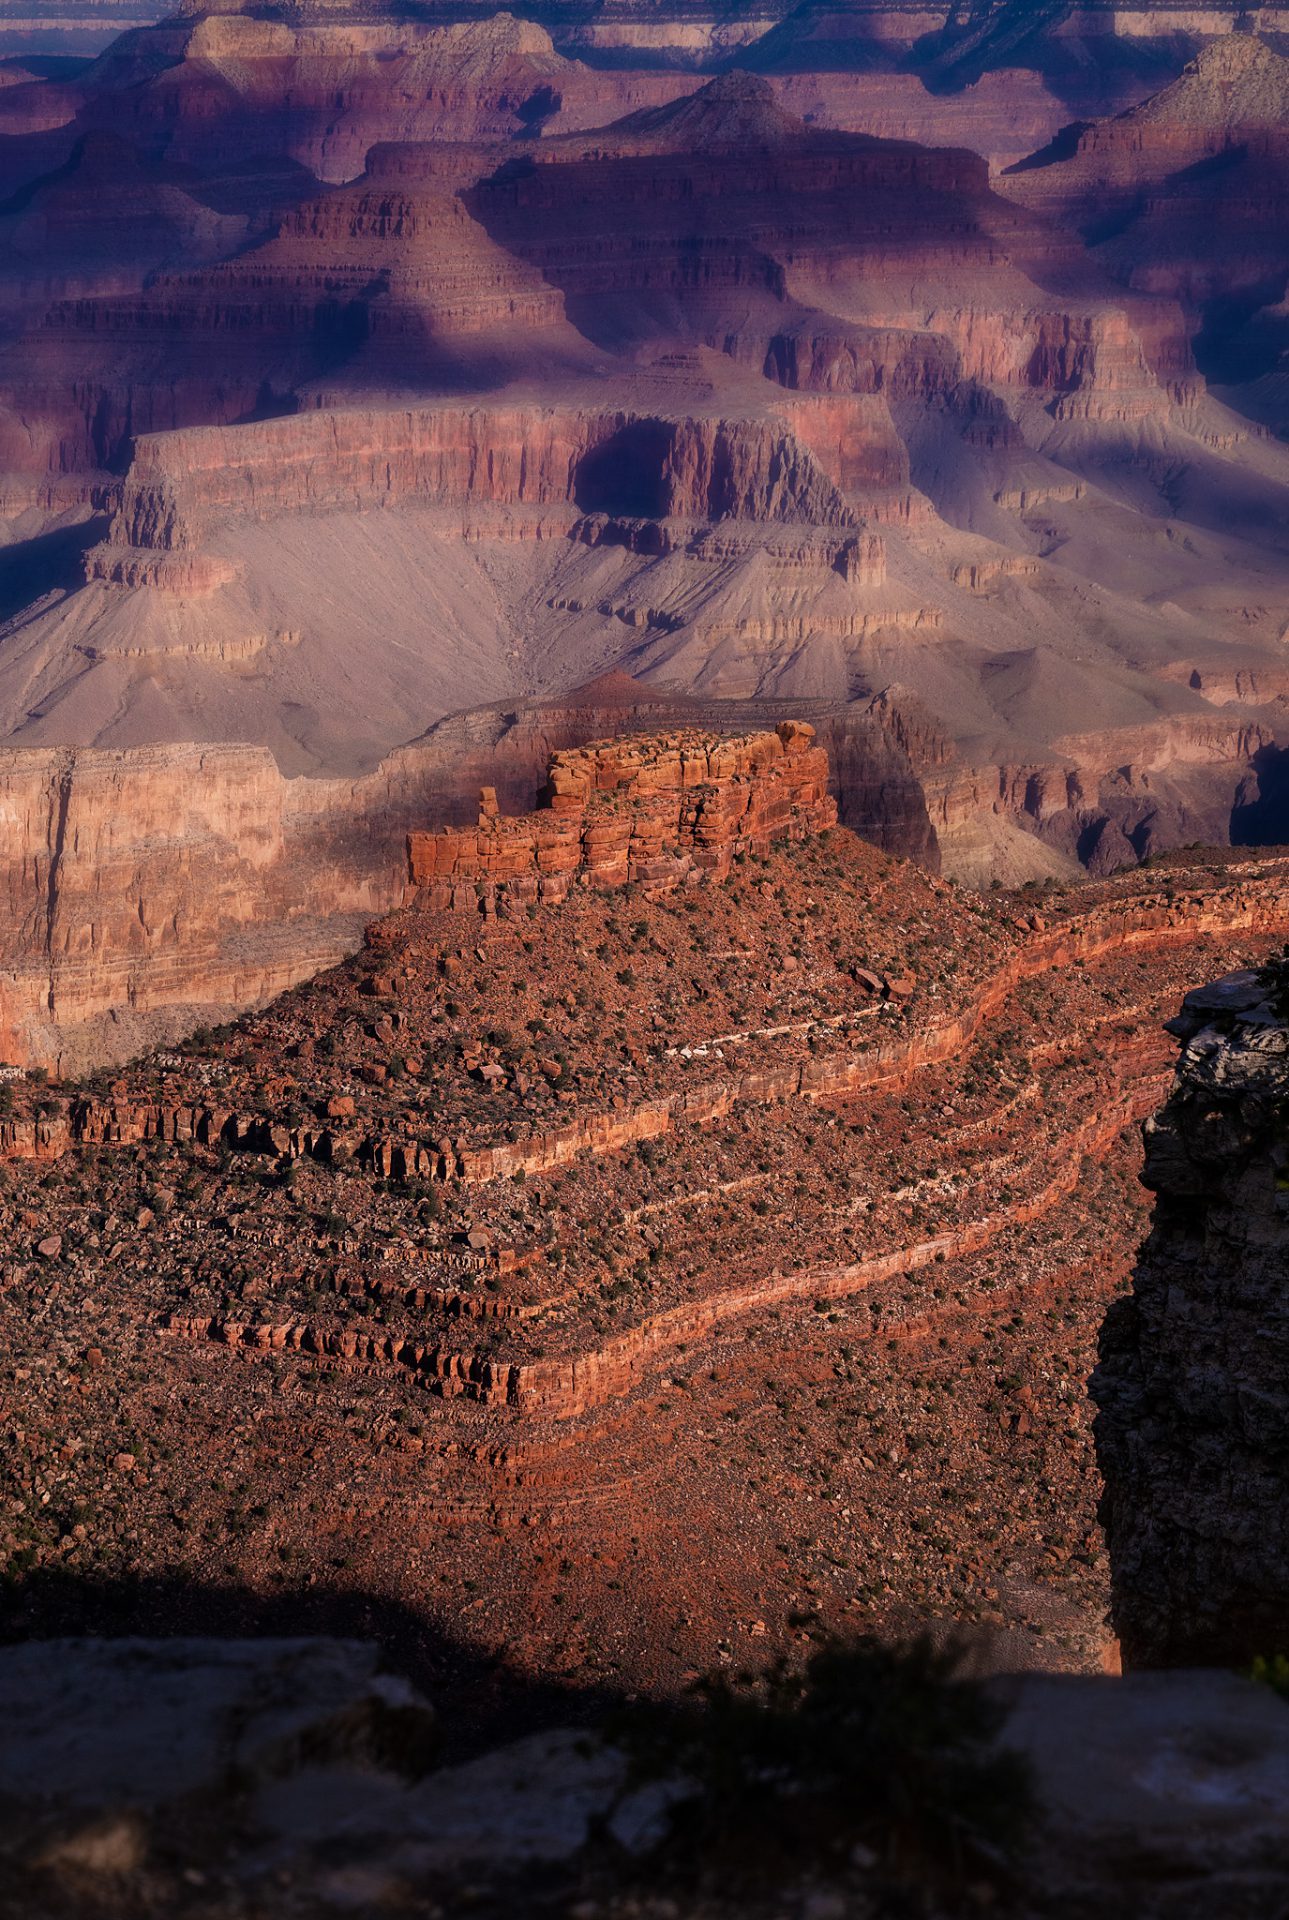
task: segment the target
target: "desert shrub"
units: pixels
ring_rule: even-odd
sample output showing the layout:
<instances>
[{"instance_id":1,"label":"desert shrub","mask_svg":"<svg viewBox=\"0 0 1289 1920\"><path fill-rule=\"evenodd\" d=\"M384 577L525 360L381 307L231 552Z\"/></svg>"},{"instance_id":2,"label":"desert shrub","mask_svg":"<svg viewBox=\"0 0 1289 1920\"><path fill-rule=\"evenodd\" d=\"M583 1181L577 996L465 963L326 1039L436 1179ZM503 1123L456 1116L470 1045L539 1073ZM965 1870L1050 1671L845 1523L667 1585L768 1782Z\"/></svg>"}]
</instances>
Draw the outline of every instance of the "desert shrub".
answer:
<instances>
[{"instance_id":1,"label":"desert shrub","mask_svg":"<svg viewBox=\"0 0 1289 1920\"><path fill-rule=\"evenodd\" d=\"M1250 1672L1253 1679L1270 1687L1284 1698L1289 1699L1289 1657L1281 1652L1271 1656L1259 1656L1254 1659Z\"/></svg>"},{"instance_id":2,"label":"desert shrub","mask_svg":"<svg viewBox=\"0 0 1289 1920\"><path fill-rule=\"evenodd\" d=\"M801 1667L781 1660L757 1674L710 1674L679 1704L645 1704L624 1712L610 1731L631 1755L633 1782L684 1781L694 1789L672 1805L667 1835L649 1862L650 1871L722 1888L764 1888L823 1871L842 1871L859 1856L893 1878L935 1884L947 1897L987 1878L1003 1878L1026 1833L1033 1802L1026 1763L998 1744L1003 1711L979 1686L955 1677L959 1652L921 1642L900 1650L864 1639L854 1644L822 1643Z\"/></svg>"}]
</instances>

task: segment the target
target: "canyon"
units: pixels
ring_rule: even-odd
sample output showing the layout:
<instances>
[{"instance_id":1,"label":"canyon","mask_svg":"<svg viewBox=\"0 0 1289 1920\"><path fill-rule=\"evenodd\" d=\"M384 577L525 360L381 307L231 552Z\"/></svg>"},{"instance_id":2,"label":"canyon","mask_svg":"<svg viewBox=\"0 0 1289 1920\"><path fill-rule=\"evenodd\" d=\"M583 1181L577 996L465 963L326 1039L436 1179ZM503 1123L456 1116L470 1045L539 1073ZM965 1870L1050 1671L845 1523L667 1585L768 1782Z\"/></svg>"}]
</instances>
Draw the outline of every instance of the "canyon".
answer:
<instances>
[{"instance_id":1,"label":"canyon","mask_svg":"<svg viewBox=\"0 0 1289 1920\"><path fill-rule=\"evenodd\" d=\"M10 243L0 286L0 743L9 798L0 1030L13 1061L79 1070L257 1003L354 947L366 918L400 903L403 840L427 815L465 821L482 784L528 806L550 750L608 732L594 689L612 684L612 727L648 729L662 700L728 732L790 715L820 729L842 822L971 885L1103 874L1177 844L1283 839L1287 460L1276 430L1283 70L1279 16L1060 8L1038 21L1009 5L955 11L848 5L716 17L711 9L549 8L523 19L478 8L195 8L126 32L94 60L15 72L0 96L0 224ZM1197 250L1197 228L1222 229L1223 250Z\"/></svg>"},{"instance_id":2,"label":"canyon","mask_svg":"<svg viewBox=\"0 0 1289 1920\"><path fill-rule=\"evenodd\" d=\"M1133 1911L1160 1919L1231 1884L1257 1920L1283 1899L1278 1802L1289 1724L1272 1689L1230 1672L1117 1672L1255 1657L1281 1618L1275 1291L1289 883L1284 850L1180 849L1108 876L977 891L877 849L839 824L823 737L802 718L718 733L673 698L647 730L552 746L564 716L533 708L513 773L548 739L544 780L513 779L523 812L482 783L472 814L404 836L400 907L366 925L360 950L239 1018L81 1076L6 1068L0 1088L0 1325L12 1363L0 1402L0 1669L18 1730L4 1782L0 1887L34 1911L120 1914L141 1889L196 1895L200 1915L351 1903L394 1913L426 1885L447 1912L549 1911L756 1912L741 1896L671 1885L667 1829L637 1771L651 1704L850 1645L916 1690L921 1634L947 1649L934 1673L1019 1759L1034 1843L993 1871L1000 1912L1083 1913L1131 1874ZM850 1863L795 1860L789 1898L900 1900L925 1869L865 1847ZM634 712L631 681L587 690Z\"/></svg>"},{"instance_id":3,"label":"canyon","mask_svg":"<svg viewBox=\"0 0 1289 1920\"><path fill-rule=\"evenodd\" d=\"M0 1908L55 1920L347 1911L608 1920L835 1920L840 1913L1273 1917L1284 1908L1284 1318L1280 1304L1289 1002L1289 8L1146 0L537 0L512 13L483 0L76 0L37 10L0 9L0 1459L0 1678L16 1736L0 1767Z\"/></svg>"}]
</instances>

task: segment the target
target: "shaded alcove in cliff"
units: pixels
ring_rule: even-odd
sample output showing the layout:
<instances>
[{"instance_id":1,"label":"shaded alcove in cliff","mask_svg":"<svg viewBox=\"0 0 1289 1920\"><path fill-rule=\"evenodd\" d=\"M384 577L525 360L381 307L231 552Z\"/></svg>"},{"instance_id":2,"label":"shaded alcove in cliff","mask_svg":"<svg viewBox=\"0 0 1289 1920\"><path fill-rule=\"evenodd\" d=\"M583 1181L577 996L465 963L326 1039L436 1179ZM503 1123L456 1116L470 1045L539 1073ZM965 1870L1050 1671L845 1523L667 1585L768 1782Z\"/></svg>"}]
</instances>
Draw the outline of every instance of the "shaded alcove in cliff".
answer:
<instances>
[{"instance_id":1,"label":"shaded alcove in cliff","mask_svg":"<svg viewBox=\"0 0 1289 1920\"><path fill-rule=\"evenodd\" d=\"M661 517L667 512L665 471L673 440L672 429L663 421L639 420L624 426L581 458L576 469L573 498L581 510L651 518Z\"/></svg>"},{"instance_id":2,"label":"shaded alcove in cliff","mask_svg":"<svg viewBox=\"0 0 1289 1920\"><path fill-rule=\"evenodd\" d=\"M1250 775L1240 784L1230 815L1229 835L1232 846L1264 846L1289 844L1289 752L1273 744L1258 750L1252 758Z\"/></svg>"}]
</instances>

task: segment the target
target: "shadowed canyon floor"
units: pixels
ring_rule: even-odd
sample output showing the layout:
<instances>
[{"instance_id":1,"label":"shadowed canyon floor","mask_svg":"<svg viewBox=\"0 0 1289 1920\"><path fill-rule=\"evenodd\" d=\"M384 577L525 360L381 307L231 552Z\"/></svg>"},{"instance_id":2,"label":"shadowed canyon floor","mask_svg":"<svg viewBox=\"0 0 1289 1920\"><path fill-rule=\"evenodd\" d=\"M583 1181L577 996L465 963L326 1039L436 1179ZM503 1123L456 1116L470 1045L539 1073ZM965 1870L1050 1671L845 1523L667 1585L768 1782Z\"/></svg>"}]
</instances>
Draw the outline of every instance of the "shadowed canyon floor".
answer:
<instances>
[{"instance_id":1,"label":"shadowed canyon floor","mask_svg":"<svg viewBox=\"0 0 1289 1920\"><path fill-rule=\"evenodd\" d=\"M372 927L362 954L235 1025L77 1088L14 1081L0 1143L8 1250L0 1304L14 1369L8 1391L6 1631L93 1623L97 1591L116 1625L136 1618L116 1582L240 1590L246 1617L288 1598L320 1626L365 1606L449 1702L479 1716L478 1663L580 1689L668 1689L699 1668L792 1646L811 1624L899 1631L926 1619L967 1626L985 1663L1095 1670L1112 1655L1084 1384L1105 1305L1125 1284L1143 1220L1137 1123L1161 1098L1173 1056L1162 1026L1188 985L1263 954L1289 932L1289 870L1282 856L1180 855L1111 881L972 896L828 826L819 750L794 729L732 742L692 735L556 758L547 810L431 838L413 856L424 883L408 909Z\"/></svg>"}]
</instances>

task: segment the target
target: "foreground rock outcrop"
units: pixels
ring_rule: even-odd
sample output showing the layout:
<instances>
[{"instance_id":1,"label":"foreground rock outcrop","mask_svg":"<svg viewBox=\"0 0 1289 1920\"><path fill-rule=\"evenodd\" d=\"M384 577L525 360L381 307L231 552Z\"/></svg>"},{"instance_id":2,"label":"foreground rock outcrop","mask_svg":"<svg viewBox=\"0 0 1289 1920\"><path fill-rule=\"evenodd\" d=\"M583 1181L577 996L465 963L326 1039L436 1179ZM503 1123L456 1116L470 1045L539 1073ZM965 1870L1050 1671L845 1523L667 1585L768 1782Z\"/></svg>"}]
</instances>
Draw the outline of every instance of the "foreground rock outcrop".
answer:
<instances>
[{"instance_id":1,"label":"foreground rock outcrop","mask_svg":"<svg viewBox=\"0 0 1289 1920\"><path fill-rule=\"evenodd\" d=\"M1115 1622L1126 1661L1143 1667L1204 1661L1243 1664L1285 1651L1289 1626L1289 1304L1284 1283L1289 1237L1289 970L1278 960L1263 974L1241 971L1189 994L1171 1028L1184 1042L1172 1093L1146 1130L1145 1182L1157 1193L1152 1230L1143 1248L1130 1296L1108 1315L1092 1392L1100 1405L1096 1441L1106 1484L1102 1513L1111 1554Z\"/></svg>"},{"instance_id":2,"label":"foreground rock outcrop","mask_svg":"<svg viewBox=\"0 0 1289 1920\"><path fill-rule=\"evenodd\" d=\"M676 1877L669 1817L696 1789L686 1778L633 1779L641 1719L619 1709L610 1732L558 1723L467 1757L422 1693L383 1665L379 1646L354 1639L125 1638L36 1640L0 1650L0 1693L12 1718L0 1767L0 1898L28 1916L185 1912L206 1920L250 1910L266 1920L303 1913L403 1914L431 1900L437 1914L568 1913L633 1913L654 1920L907 1910L894 1848L861 1846L850 1864L818 1855L794 1861L790 1886L702 1892ZM1202 1908L1270 1920L1288 1892L1278 1816L1289 1771L1289 1710L1267 1689L1222 1673L1116 1678L1021 1676L991 1683L982 1704L998 1728L977 1766L1001 1748L1033 1784L1033 1810L1016 1868L993 1885L995 1862L973 1860L975 1902L1009 1914L1163 1916ZM980 1699L973 1682L947 1681L942 1689ZM895 1765L908 1764L904 1748L885 1730ZM930 1742L920 1756L933 1777L939 1754ZM965 1807L972 1780L964 1768L958 1779ZM882 1760L865 1752L856 1770Z\"/></svg>"}]
</instances>

